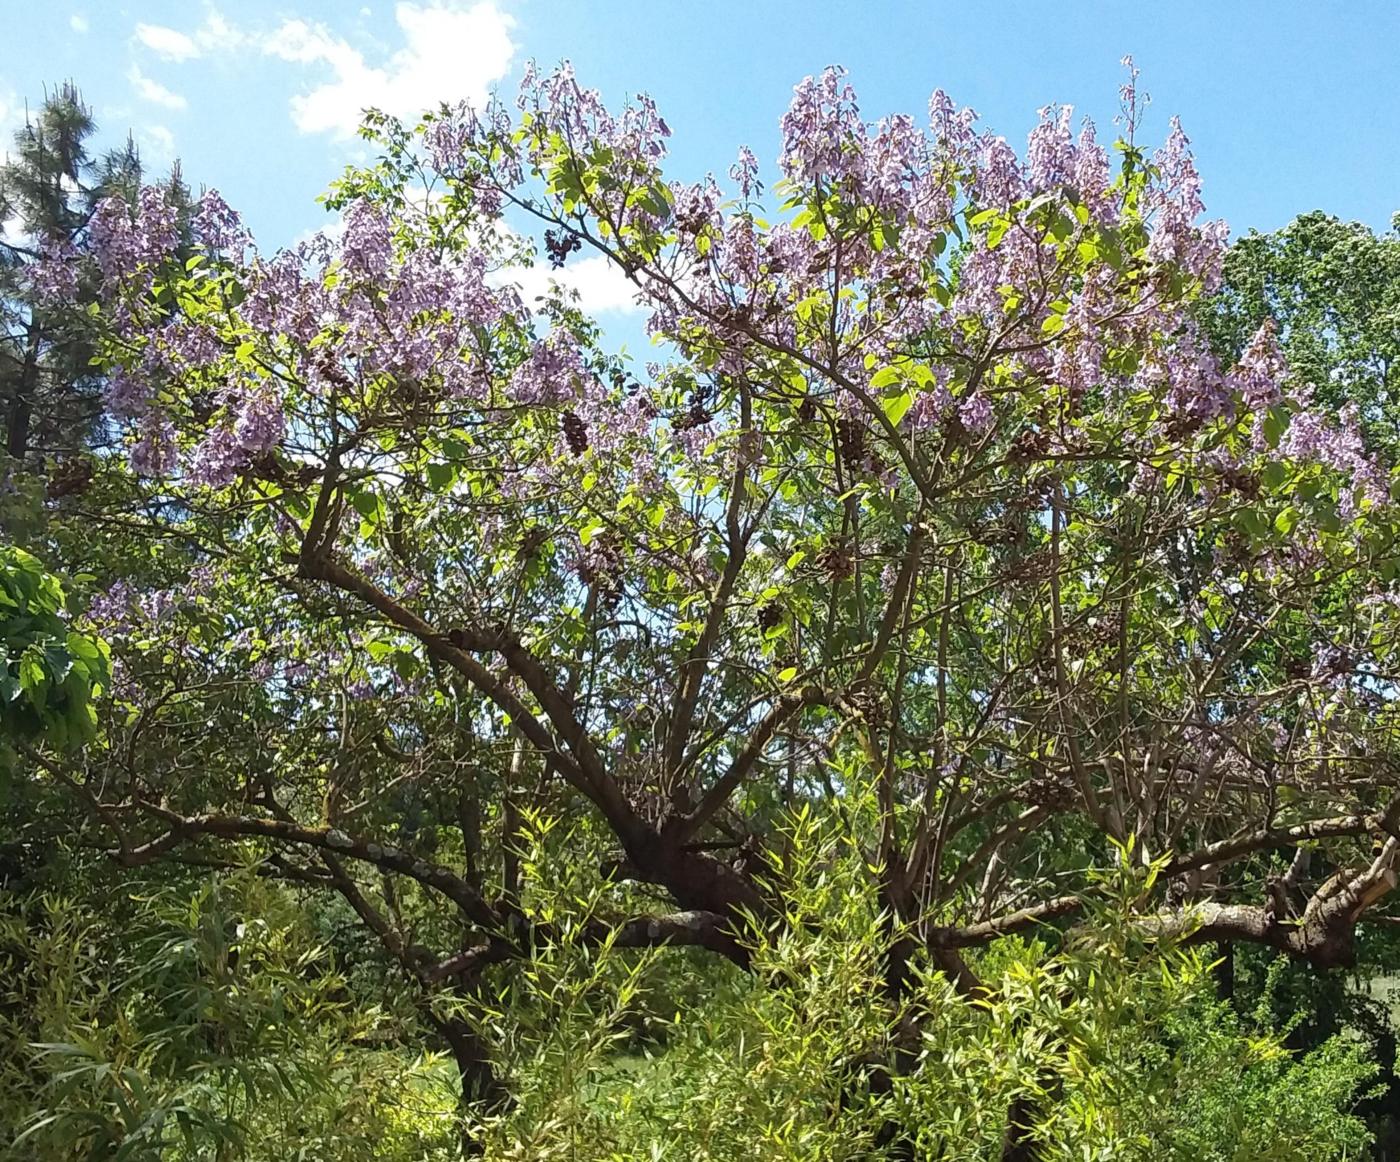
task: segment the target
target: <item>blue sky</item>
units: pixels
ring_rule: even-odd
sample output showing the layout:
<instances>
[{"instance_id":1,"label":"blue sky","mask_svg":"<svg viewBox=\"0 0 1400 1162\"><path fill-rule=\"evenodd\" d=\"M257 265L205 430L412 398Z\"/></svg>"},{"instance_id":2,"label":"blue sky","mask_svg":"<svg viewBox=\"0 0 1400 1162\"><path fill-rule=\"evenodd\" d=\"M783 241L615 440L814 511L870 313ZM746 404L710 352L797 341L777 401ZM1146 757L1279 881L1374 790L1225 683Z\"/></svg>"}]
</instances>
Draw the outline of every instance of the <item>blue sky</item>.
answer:
<instances>
[{"instance_id":1,"label":"blue sky","mask_svg":"<svg viewBox=\"0 0 1400 1162\"><path fill-rule=\"evenodd\" d=\"M1320 208L1383 228L1400 204L1400 2L1311 0L1027 4L782 2L571 0L336 0L161 0L124 4L95 0L0 0L8 50L0 56L0 128L9 129L47 82L74 77L109 134L133 130L153 170L179 155L191 184L216 186L246 217L265 246L281 245L327 221L313 199L360 149L350 132L361 104L377 103L405 116L441 98L478 97L497 82L512 90L524 60L573 59L581 79L614 100L642 89L654 95L674 130L672 175L683 179L726 170L742 142L770 163L777 149L777 123L795 81L831 62L847 65L870 119L897 109L922 114L930 91L940 86L981 113L984 124L1020 144L1042 105L1060 100L1093 117L1109 137L1124 53L1134 54L1153 100L1141 139L1160 140L1170 114L1179 114L1199 156L1210 214L1227 218L1234 231L1277 228L1299 212ZM614 285L578 274L585 297L604 312L624 309Z\"/></svg>"}]
</instances>

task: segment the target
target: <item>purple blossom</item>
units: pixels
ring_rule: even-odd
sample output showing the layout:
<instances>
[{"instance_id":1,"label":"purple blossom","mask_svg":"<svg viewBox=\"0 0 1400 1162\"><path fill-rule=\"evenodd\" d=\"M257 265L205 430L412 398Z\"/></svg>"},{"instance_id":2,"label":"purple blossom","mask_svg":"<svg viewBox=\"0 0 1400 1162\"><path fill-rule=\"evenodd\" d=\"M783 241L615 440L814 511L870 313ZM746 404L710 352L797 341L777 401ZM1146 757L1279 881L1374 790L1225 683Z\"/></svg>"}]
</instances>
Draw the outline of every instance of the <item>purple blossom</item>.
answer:
<instances>
[{"instance_id":1,"label":"purple blossom","mask_svg":"<svg viewBox=\"0 0 1400 1162\"><path fill-rule=\"evenodd\" d=\"M118 419L129 419L144 415L149 405L150 393L148 385L124 368L117 368L107 379L104 391L107 409Z\"/></svg>"},{"instance_id":2,"label":"purple blossom","mask_svg":"<svg viewBox=\"0 0 1400 1162\"><path fill-rule=\"evenodd\" d=\"M1376 506L1389 503L1388 477L1377 459L1367 453L1359 422L1359 413L1356 404L1348 404L1339 411L1335 424L1316 411L1304 410L1294 415L1280 442L1279 451L1282 455L1306 462L1315 462L1340 474L1344 480L1340 509L1342 516L1348 518L1355 514L1359 497Z\"/></svg>"},{"instance_id":3,"label":"purple blossom","mask_svg":"<svg viewBox=\"0 0 1400 1162\"><path fill-rule=\"evenodd\" d=\"M1229 386L1240 394L1248 410L1257 411L1270 407L1282 400L1281 383L1286 374L1286 362L1277 342L1276 331L1272 320L1266 320L1257 330L1228 378Z\"/></svg>"},{"instance_id":4,"label":"purple blossom","mask_svg":"<svg viewBox=\"0 0 1400 1162\"><path fill-rule=\"evenodd\" d=\"M250 457L266 453L280 444L285 430L285 417L280 403L270 390L260 390L251 395L242 406L235 421L233 431L234 437L242 451Z\"/></svg>"},{"instance_id":5,"label":"purple blossom","mask_svg":"<svg viewBox=\"0 0 1400 1162\"><path fill-rule=\"evenodd\" d=\"M1029 137L1026 159L1029 182L1033 193L1054 189L1074 179L1077 160L1077 153L1070 127L1073 110L1069 105L1057 107L1052 105L1039 110L1040 121Z\"/></svg>"},{"instance_id":6,"label":"purple blossom","mask_svg":"<svg viewBox=\"0 0 1400 1162\"><path fill-rule=\"evenodd\" d=\"M47 239L40 243L38 259L26 267L24 273L29 289L41 305L52 306L73 301L76 297L79 285L79 253L68 239Z\"/></svg>"},{"instance_id":7,"label":"purple blossom","mask_svg":"<svg viewBox=\"0 0 1400 1162\"><path fill-rule=\"evenodd\" d=\"M839 67L828 67L817 79L809 76L795 87L792 101L781 122L783 142L780 164L786 176L796 182L808 185L828 178L838 184L850 171L850 166L858 157L865 134L853 88L844 81L847 71Z\"/></svg>"},{"instance_id":8,"label":"purple blossom","mask_svg":"<svg viewBox=\"0 0 1400 1162\"><path fill-rule=\"evenodd\" d=\"M101 199L95 208L89 224L89 236L93 252L105 281L114 285L136 266L135 232L125 200L117 196Z\"/></svg>"},{"instance_id":9,"label":"purple blossom","mask_svg":"<svg viewBox=\"0 0 1400 1162\"><path fill-rule=\"evenodd\" d=\"M1144 108L1150 99L1146 94L1140 94L1137 87L1140 71L1135 65L1132 55L1124 55L1119 64L1128 71L1127 79L1119 88L1120 114L1114 121L1124 126L1124 136L1128 141L1132 142Z\"/></svg>"},{"instance_id":10,"label":"purple blossom","mask_svg":"<svg viewBox=\"0 0 1400 1162\"><path fill-rule=\"evenodd\" d=\"M985 392L979 391L961 401L958 407L958 419L969 432L980 435L989 430L994 421L994 410L991 400Z\"/></svg>"},{"instance_id":11,"label":"purple blossom","mask_svg":"<svg viewBox=\"0 0 1400 1162\"><path fill-rule=\"evenodd\" d=\"M1136 382L1164 400L1168 411L1174 418L1188 420L1197 425L1233 412L1233 400L1216 360L1196 328L1189 326L1182 329L1174 344L1153 352L1136 376Z\"/></svg>"},{"instance_id":12,"label":"purple blossom","mask_svg":"<svg viewBox=\"0 0 1400 1162\"><path fill-rule=\"evenodd\" d=\"M554 404L573 399L580 395L583 383L587 376L577 342L568 332L556 331L543 340L534 344L528 357L516 370L510 381L509 393L514 402L526 404Z\"/></svg>"},{"instance_id":13,"label":"purple blossom","mask_svg":"<svg viewBox=\"0 0 1400 1162\"><path fill-rule=\"evenodd\" d=\"M389 221L381 209L366 199L358 199L345 210L341 258L346 268L355 274L370 281L379 281L386 278L393 255L393 240Z\"/></svg>"},{"instance_id":14,"label":"purple blossom","mask_svg":"<svg viewBox=\"0 0 1400 1162\"><path fill-rule=\"evenodd\" d=\"M974 128L977 113L969 108L959 109L952 100L941 88L931 95L929 103L929 116L931 129L935 140L944 158L958 165L966 164L972 156L976 143Z\"/></svg>"},{"instance_id":15,"label":"purple blossom","mask_svg":"<svg viewBox=\"0 0 1400 1162\"><path fill-rule=\"evenodd\" d=\"M742 197L748 199L761 192L763 187L758 177L759 167L758 160L749 146L742 146L739 151L738 159L730 169L730 176L738 185Z\"/></svg>"},{"instance_id":16,"label":"purple blossom","mask_svg":"<svg viewBox=\"0 0 1400 1162\"><path fill-rule=\"evenodd\" d=\"M109 298L130 284L143 291L149 287L153 270L168 260L174 253L180 241L178 210L165 187L149 186L141 190L134 215L122 197L108 197L98 203L89 225L89 238L94 255L104 278L106 292Z\"/></svg>"},{"instance_id":17,"label":"purple blossom","mask_svg":"<svg viewBox=\"0 0 1400 1162\"><path fill-rule=\"evenodd\" d=\"M171 199L169 191L162 187L150 186L143 188L139 196L135 236L135 253L138 261L153 266L161 264L173 254L179 242L179 221L177 208Z\"/></svg>"},{"instance_id":18,"label":"purple blossom","mask_svg":"<svg viewBox=\"0 0 1400 1162\"><path fill-rule=\"evenodd\" d=\"M162 342L170 364L185 369L199 369L208 367L219 361L225 353L222 342L217 332L206 323L192 323L182 318L174 321L162 330L159 337Z\"/></svg>"},{"instance_id":19,"label":"purple blossom","mask_svg":"<svg viewBox=\"0 0 1400 1162\"><path fill-rule=\"evenodd\" d=\"M464 102L444 114L438 114L424 132L424 141L434 168L443 173L455 173L465 168L470 153L479 142L482 130L480 119L470 105Z\"/></svg>"},{"instance_id":20,"label":"purple blossom","mask_svg":"<svg viewBox=\"0 0 1400 1162\"><path fill-rule=\"evenodd\" d=\"M228 206L217 190L212 189L205 192L195 207L192 223L192 230L195 240L208 252L225 252L233 256L239 256L252 243L238 213Z\"/></svg>"},{"instance_id":21,"label":"purple blossom","mask_svg":"<svg viewBox=\"0 0 1400 1162\"><path fill-rule=\"evenodd\" d=\"M1201 280L1208 292L1218 285L1229 231L1224 222L1210 222L1198 228L1193 224L1205 208L1201 195L1201 182L1185 135L1177 118L1173 118L1167 141L1154 155L1153 163L1162 175L1161 183L1149 190L1146 204L1153 217L1147 255L1152 261L1174 263Z\"/></svg>"},{"instance_id":22,"label":"purple blossom","mask_svg":"<svg viewBox=\"0 0 1400 1162\"><path fill-rule=\"evenodd\" d=\"M995 324L1004 315L1004 299L998 288L1005 282L1002 256L986 247L984 242L980 241L967 252L959 272L956 297L952 306L956 314L980 318L989 325Z\"/></svg>"},{"instance_id":23,"label":"purple blossom","mask_svg":"<svg viewBox=\"0 0 1400 1162\"><path fill-rule=\"evenodd\" d=\"M947 373L942 369L936 368L934 383L920 392L906 414L905 422L912 430L921 431L940 426L956 406L954 398L946 386Z\"/></svg>"},{"instance_id":24,"label":"purple blossom","mask_svg":"<svg viewBox=\"0 0 1400 1162\"><path fill-rule=\"evenodd\" d=\"M146 416L137 430L136 437L129 447L128 456L133 471L142 476L159 477L168 475L175 467L178 449L174 427L167 418L158 416Z\"/></svg>"},{"instance_id":25,"label":"purple blossom","mask_svg":"<svg viewBox=\"0 0 1400 1162\"><path fill-rule=\"evenodd\" d=\"M95 594L89 604L87 612L88 619L97 627L111 631L117 630L125 626L129 617L135 606L137 591L128 582L118 580L109 590Z\"/></svg>"},{"instance_id":26,"label":"purple blossom","mask_svg":"<svg viewBox=\"0 0 1400 1162\"><path fill-rule=\"evenodd\" d=\"M976 202L981 206L1006 208L1022 196L1024 185L1019 159L1004 137L988 136L982 140L973 181L973 191Z\"/></svg>"},{"instance_id":27,"label":"purple blossom","mask_svg":"<svg viewBox=\"0 0 1400 1162\"><path fill-rule=\"evenodd\" d=\"M196 485L217 488L230 484L252 461L278 447L285 430L285 418L280 402L267 386L240 389L229 393L226 415L208 430L194 451L189 469L189 480Z\"/></svg>"},{"instance_id":28,"label":"purple blossom","mask_svg":"<svg viewBox=\"0 0 1400 1162\"><path fill-rule=\"evenodd\" d=\"M1112 178L1108 152L1097 143L1094 123L1086 117L1080 134L1074 165L1073 182L1082 200L1102 225L1112 226L1117 223L1119 216L1117 203L1110 189Z\"/></svg>"}]
</instances>

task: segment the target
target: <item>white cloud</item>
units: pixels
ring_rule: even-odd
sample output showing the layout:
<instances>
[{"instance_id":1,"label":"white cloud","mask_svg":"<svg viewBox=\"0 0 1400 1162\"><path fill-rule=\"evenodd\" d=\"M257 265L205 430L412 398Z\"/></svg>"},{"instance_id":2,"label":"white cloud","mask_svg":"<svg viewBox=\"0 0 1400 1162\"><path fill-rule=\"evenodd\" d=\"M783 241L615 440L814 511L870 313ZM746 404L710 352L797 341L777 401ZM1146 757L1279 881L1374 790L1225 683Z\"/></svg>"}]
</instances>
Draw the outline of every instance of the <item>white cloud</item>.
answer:
<instances>
[{"instance_id":1,"label":"white cloud","mask_svg":"<svg viewBox=\"0 0 1400 1162\"><path fill-rule=\"evenodd\" d=\"M539 265L511 272L511 280L517 283L527 304L535 297L546 293L551 282L578 294L580 309L589 314L612 312L623 314L637 313L643 309L636 301L637 288L616 264L601 254L568 263L558 271Z\"/></svg>"},{"instance_id":2,"label":"white cloud","mask_svg":"<svg viewBox=\"0 0 1400 1162\"><path fill-rule=\"evenodd\" d=\"M551 282L578 294L578 307L587 314L615 313L620 314L634 314L644 309L635 301L636 287L616 264L603 255L595 255L569 262L564 268L556 270L541 264L525 267L506 268L491 279L498 283L512 283L517 286L526 305L533 308L536 299L549 293Z\"/></svg>"},{"instance_id":3,"label":"white cloud","mask_svg":"<svg viewBox=\"0 0 1400 1162\"><path fill-rule=\"evenodd\" d=\"M345 221L343 215L337 214L327 225L320 227L311 227L304 230L293 238L290 248L294 249L303 244L311 243L322 236L333 245L338 244L345 231Z\"/></svg>"},{"instance_id":4,"label":"white cloud","mask_svg":"<svg viewBox=\"0 0 1400 1162\"><path fill-rule=\"evenodd\" d=\"M142 153L142 159L148 170L169 165L175 161L175 139L171 130L163 125L154 124L144 126L136 132L137 143Z\"/></svg>"},{"instance_id":5,"label":"white cloud","mask_svg":"<svg viewBox=\"0 0 1400 1162\"><path fill-rule=\"evenodd\" d=\"M145 76L137 65L133 65L127 76L140 98L153 103L174 110L184 109L187 103L185 97L169 89L152 79Z\"/></svg>"},{"instance_id":6,"label":"white cloud","mask_svg":"<svg viewBox=\"0 0 1400 1162\"><path fill-rule=\"evenodd\" d=\"M361 51L320 24L291 19L262 41L263 51L288 62L329 68L333 78L292 99L292 118L303 133L331 133L343 139L354 135L364 109L372 106L397 116L412 116L445 102L467 101L483 105L491 85L506 76L516 47L509 34L514 21L491 0L482 0L467 8L458 0L424 4L403 0L395 6L395 19L405 43L381 65L370 65Z\"/></svg>"},{"instance_id":7,"label":"white cloud","mask_svg":"<svg viewBox=\"0 0 1400 1162\"><path fill-rule=\"evenodd\" d=\"M71 15L69 21L70 27L75 33L84 34L89 31L89 21L84 15L77 13Z\"/></svg>"},{"instance_id":8,"label":"white cloud","mask_svg":"<svg viewBox=\"0 0 1400 1162\"><path fill-rule=\"evenodd\" d=\"M263 54L330 75L290 101L293 123L304 133L329 133L341 139L353 137L367 108L373 107L398 117L413 117L444 102L485 103L491 86L506 76L517 48L510 35L515 22L494 0L400 0L393 10L402 45L380 60L367 60L365 52L323 24L288 18L271 33L248 32L230 23L212 4L206 5L204 22L190 34L168 26L137 24L134 39L165 60L180 62L252 46ZM142 87L142 96L159 101Z\"/></svg>"},{"instance_id":9,"label":"white cloud","mask_svg":"<svg viewBox=\"0 0 1400 1162\"><path fill-rule=\"evenodd\" d=\"M9 149L13 142L15 133L24 125L24 111L23 104L16 93L0 84L0 163L7 161L9 156Z\"/></svg>"},{"instance_id":10,"label":"white cloud","mask_svg":"<svg viewBox=\"0 0 1400 1162\"><path fill-rule=\"evenodd\" d=\"M248 39L247 34L228 22L212 4L207 6L204 23L195 31L194 38L200 49L207 52L228 51L241 47Z\"/></svg>"},{"instance_id":11,"label":"white cloud","mask_svg":"<svg viewBox=\"0 0 1400 1162\"><path fill-rule=\"evenodd\" d=\"M182 61L194 58L200 55L200 48L190 36L175 29L163 26L141 23L136 26L134 35L138 41L164 59L175 61Z\"/></svg>"}]
</instances>

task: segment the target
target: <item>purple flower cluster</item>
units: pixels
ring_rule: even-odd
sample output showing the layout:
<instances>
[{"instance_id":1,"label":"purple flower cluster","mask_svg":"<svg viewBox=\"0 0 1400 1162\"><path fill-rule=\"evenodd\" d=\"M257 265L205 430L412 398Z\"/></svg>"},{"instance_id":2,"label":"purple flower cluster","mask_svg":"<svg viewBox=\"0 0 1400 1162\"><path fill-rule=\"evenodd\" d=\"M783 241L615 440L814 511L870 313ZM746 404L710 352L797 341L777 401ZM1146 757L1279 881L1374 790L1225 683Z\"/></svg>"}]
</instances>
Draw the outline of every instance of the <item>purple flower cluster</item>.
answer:
<instances>
[{"instance_id":1,"label":"purple flower cluster","mask_svg":"<svg viewBox=\"0 0 1400 1162\"><path fill-rule=\"evenodd\" d=\"M128 448L128 456L132 469L139 475L151 477L167 476L175 469L178 455L177 436L173 425L167 417L154 415L145 418L144 422L137 427L134 438Z\"/></svg>"},{"instance_id":2,"label":"purple flower cluster","mask_svg":"<svg viewBox=\"0 0 1400 1162\"><path fill-rule=\"evenodd\" d=\"M590 377L583 364L581 351L572 335L562 331L556 331L533 344L528 357L516 368L509 385L509 396L516 403L531 405L555 405L580 398L585 394L585 385Z\"/></svg>"},{"instance_id":3,"label":"purple flower cluster","mask_svg":"<svg viewBox=\"0 0 1400 1162\"><path fill-rule=\"evenodd\" d=\"M340 258L346 270L355 276L375 285L387 280L394 249L391 225L382 208L365 199L359 199L352 203L344 213Z\"/></svg>"},{"instance_id":4,"label":"purple flower cluster","mask_svg":"<svg viewBox=\"0 0 1400 1162\"><path fill-rule=\"evenodd\" d=\"M790 180L804 185L827 181L840 185L843 179L852 176L851 161L863 154L867 134L852 86L845 81L846 69L831 66L817 78L809 76L795 87L792 101L781 122L782 140L781 168Z\"/></svg>"},{"instance_id":5,"label":"purple flower cluster","mask_svg":"<svg viewBox=\"0 0 1400 1162\"><path fill-rule=\"evenodd\" d=\"M1039 193L1074 184L1080 167L1079 149L1074 140L1071 124L1073 110L1071 106L1046 106L1039 111L1039 122L1029 136L1026 154L1027 180L1032 193Z\"/></svg>"},{"instance_id":6,"label":"purple flower cluster","mask_svg":"<svg viewBox=\"0 0 1400 1162\"><path fill-rule=\"evenodd\" d=\"M210 189L201 197L195 208L192 223L193 239L207 252L221 253L238 259L251 244L251 238L238 213L228 206L218 191Z\"/></svg>"},{"instance_id":7,"label":"purple flower cluster","mask_svg":"<svg viewBox=\"0 0 1400 1162\"><path fill-rule=\"evenodd\" d=\"M759 159L746 147L730 171L737 203L714 180L670 185L659 174L671 130L645 96L614 116L566 64L545 76L528 69L515 116L494 104L482 117L465 107L435 115L423 128L424 151L470 212L450 245L431 203L375 194L347 205L340 234L328 232L266 259L257 254L237 217L215 193L200 199L189 232L208 259L198 278L224 278L240 305L197 322L141 293L180 241L175 209L163 190L143 190L134 212L119 202L102 203L91 231L127 356L107 388L111 414L135 424L131 458L140 470L222 487L281 448L291 433L315 447L314 417L332 410L398 430L407 417L455 423L464 412L528 435L499 488L542 497L568 473L613 471L626 484L658 489L734 457L740 440L721 401L735 384L799 364L807 390L848 422L866 422L874 374L903 360L932 370L903 421L908 431L942 430L956 456L1054 430L1052 447L1026 440L1009 461L1081 447L1106 426L1121 432L1135 491L1150 489L1175 456L1201 467L1211 489L1250 478L1283 405L1294 416L1279 453L1346 474L1372 504L1385 496L1385 475L1363 449L1354 414L1328 424L1293 387L1272 330L1258 332L1234 368L1221 368L1188 310L1193 295L1219 280L1224 224L1202 224L1203 192L1187 138L1176 121L1160 151L1118 179L1093 126L1064 105L1044 108L1022 154L939 91L930 98L927 125L901 114L868 124L840 68L801 81L782 120L781 193L792 214L770 226L760 204ZM689 362L690 411L662 418L654 401L674 393L604 386L593 360L562 319L539 338L515 288L492 286L504 244L492 232L502 204L539 198L557 249L583 229L617 258L651 312L647 326ZM893 457L872 454L851 462L893 487ZM1146 238L1145 253L1109 258L1131 237ZM1134 119L1140 105L1135 73L1123 98Z\"/></svg>"},{"instance_id":8,"label":"purple flower cluster","mask_svg":"<svg viewBox=\"0 0 1400 1162\"><path fill-rule=\"evenodd\" d=\"M24 275L31 293L40 305L52 306L71 301L76 297L79 285L79 251L68 239L44 239L40 244L37 259L25 268Z\"/></svg>"},{"instance_id":9,"label":"purple flower cluster","mask_svg":"<svg viewBox=\"0 0 1400 1162\"><path fill-rule=\"evenodd\" d=\"M762 183L759 179L759 162L752 150L747 145L739 149L738 159L729 171L730 178L737 184L742 199L749 200L762 192Z\"/></svg>"},{"instance_id":10,"label":"purple flower cluster","mask_svg":"<svg viewBox=\"0 0 1400 1162\"><path fill-rule=\"evenodd\" d=\"M1356 404L1349 404L1340 411L1335 422L1318 410L1302 410L1294 415L1280 442L1279 451L1284 456L1303 462L1314 462L1337 473L1344 480L1340 506L1341 515L1348 518L1356 514L1359 500L1375 506L1387 504L1390 496L1387 473L1377 458L1367 452L1360 426Z\"/></svg>"},{"instance_id":11,"label":"purple flower cluster","mask_svg":"<svg viewBox=\"0 0 1400 1162\"><path fill-rule=\"evenodd\" d=\"M89 226L89 239L108 292L114 296L122 290L134 287L141 292L147 290L156 269L172 257L180 241L178 209L165 187L144 187L133 210L120 195L103 199L96 207Z\"/></svg>"},{"instance_id":12,"label":"purple flower cluster","mask_svg":"<svg viewBox=\"0 0 1400 1162\"><path fill-rule=\"evenodd\" d=\"M249 385L240 390L236 389L225 395L225 417L209 429L194 451L189 469L190 482L209 487L222 487L232 482L250 463L279 446L285 433L286 421L281 402L267 386Z\"/></svg>"},{"instance_id":13,"label":"purple flower cluster","mask_svg":"<svg viewBox=\"0 0 1400 1162\"><path fill-rule=\"evenodd\" d=\"M1257 330L1227 380L1231 389L1239 394L1247 411L1259 412L1281 402L1283 398L1283 383L1287 373L1286 362L1277 342L1276 331L1272 320L1266 320Z\"/></svg>"},{"instance_id":14,"label":"purple flower cluster","mask_svg":"<svg viewBox=\"0 0 1400 1162\"><path fill-rule=\"evenodd\" d=\"M1151 188L1147 201L1154 220L1147 254L1152 261L1174 263L1201 281L1206 291L1217 289L1222 274L1224 254L1228 240L1228 226L1222 221L1213 221L1198 229L1194 223L1205 209L1201 194L1201 181L1189 149L1189 142L1177 118L1173 117L1167 141L1153 156L1154 167L1162 174L1163 182Z\"/></svg>"}]
</instances>

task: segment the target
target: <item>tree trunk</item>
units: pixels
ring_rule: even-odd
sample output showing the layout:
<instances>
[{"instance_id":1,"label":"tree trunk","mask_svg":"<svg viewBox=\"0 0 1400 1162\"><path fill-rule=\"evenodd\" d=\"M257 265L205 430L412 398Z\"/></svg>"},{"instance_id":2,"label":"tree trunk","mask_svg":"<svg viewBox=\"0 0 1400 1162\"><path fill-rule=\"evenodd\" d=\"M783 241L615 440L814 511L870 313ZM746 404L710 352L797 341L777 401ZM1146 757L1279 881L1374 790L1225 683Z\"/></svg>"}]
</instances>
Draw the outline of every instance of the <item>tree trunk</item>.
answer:
<instances>
[{"instance_id":1,"label":"tree trunk","mask_svg":"<svg viewBox=\"0 0 1400 1162\"><path fill-rule=\"evenodd\" d=\"M475 1133L472 1123L476 1118L503 1111L509 1102L508 1093L496 1073L482 1040L466 1022L456 1018L441 1019L429 1014L428 1019L442 1035L451 1052L459 1074L461 1094L460 1103L463 1118L462 1141L465 1152L472 1156L481 1154L482 1146Z\"/></svg>"},{"instance_id":2,"label":"tree trunk","mask_svg":"<svg viewBox=\"0 0 1400 1162\"><path fill-rule=\"evenodd\" d=\"M1232 1001L1235 992L1234 943L1226 941L1218 945L1220 957L1213 970L1217 998L1222 1001Z\"/></svg>"},{"instance_id":3,"label":"tree trunk","mask_svg":"<svg viewBox=\"0 0 1400 1162\"><path fill-rule=\"evenodd\" d=\"M1034 1103L1030 1097L1022 1097L1015 1100L1009 1108L1007 1126L1003 1136L1001 1162L1037 1162L1037 1154L1030 1129L1035 1113Z\"/></svg>"},{"instance_id":4,"label":"tree trunk","mask_svg":"<svg viewBox=\"0 0 1400 1162\"><path fill-rule=\"evenodd\" d=\"M16 460L22 460L27 451L34 396L37 390L39 366L40 328L31 322L26 347L25 358L20 377L11 399L6 432L6 451Z\"/></svg>"}]
</instances>

